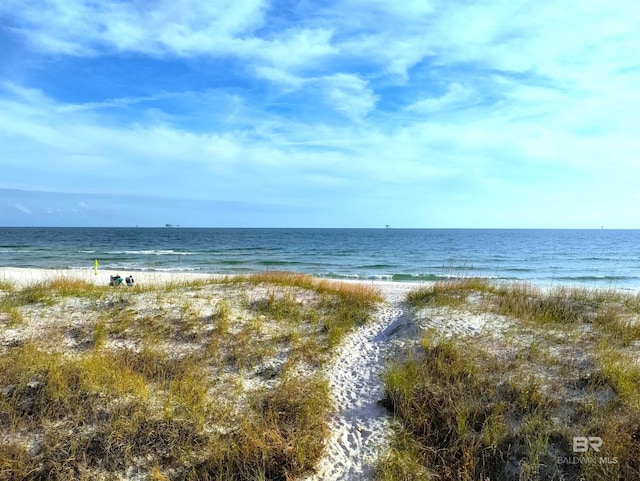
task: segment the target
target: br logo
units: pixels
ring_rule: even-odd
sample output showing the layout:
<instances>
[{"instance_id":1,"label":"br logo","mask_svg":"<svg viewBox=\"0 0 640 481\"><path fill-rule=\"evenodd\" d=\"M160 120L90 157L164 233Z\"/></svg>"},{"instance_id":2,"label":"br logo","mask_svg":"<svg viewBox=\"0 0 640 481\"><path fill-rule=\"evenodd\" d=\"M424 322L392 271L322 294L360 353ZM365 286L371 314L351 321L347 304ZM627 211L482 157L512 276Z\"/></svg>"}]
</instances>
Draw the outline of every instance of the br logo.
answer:
<instances>
[{"instance_id":1,"label":"br logo","mask_svg":"<svg viewBox=\"0 0 640 481\"><path fill-rule=\"evenodd\" d=\"M600 437L587 437L577 436L573 438L573 453L584 453L590 450L597 452L599 452L603 442Z\"/></svg>"}]
</instances>

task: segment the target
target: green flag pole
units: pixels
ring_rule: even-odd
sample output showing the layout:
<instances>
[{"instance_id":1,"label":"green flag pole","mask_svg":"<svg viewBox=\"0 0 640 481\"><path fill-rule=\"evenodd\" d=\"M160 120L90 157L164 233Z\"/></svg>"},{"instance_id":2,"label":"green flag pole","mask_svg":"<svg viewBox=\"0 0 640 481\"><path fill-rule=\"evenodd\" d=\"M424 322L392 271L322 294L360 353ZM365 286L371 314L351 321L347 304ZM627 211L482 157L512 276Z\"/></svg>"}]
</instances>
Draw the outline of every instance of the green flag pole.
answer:
<instances>
[{"instance_id":1,"label":"green flag pole","mask_svg":"<svg viewBox=\"0 0 640 481\"><path fill-rule=\"evenodd\" d=\"M97 277L98 273L98 259L96 258L94 262L94 268L95 274Z\"/></svg>"}]
</instances>

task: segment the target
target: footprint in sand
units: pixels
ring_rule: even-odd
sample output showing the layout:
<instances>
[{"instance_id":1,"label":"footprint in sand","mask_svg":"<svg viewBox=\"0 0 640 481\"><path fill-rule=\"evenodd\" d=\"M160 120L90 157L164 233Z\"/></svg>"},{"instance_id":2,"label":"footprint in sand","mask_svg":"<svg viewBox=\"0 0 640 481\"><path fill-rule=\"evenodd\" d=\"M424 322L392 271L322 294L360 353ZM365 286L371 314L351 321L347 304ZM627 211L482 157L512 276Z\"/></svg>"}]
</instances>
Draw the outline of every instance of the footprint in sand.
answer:
<instances>
[{"instance_id":1,"label":"footprint in sand","mask_svg":"<svg viewBox=\"0 0 640 481\"><path fill-rule=\"evenodd\" d=\"M385 303L379 310L373 322L363 326L348 336L329 368L327 376L338 411L330 423L331 435L325 450L325 455L319 464L317 473L309 477L304 481L319 481L340 480L351 481L372 479L374 466L378 454L384 447L390 427L390 418L387 411L377 403L384 396L384 388L380 375L390 351L389 335L393 330L393 325L399 321L405 313L403 302L407 292L416 287L411 284L386 283L377 285L385 299Z\"/></svg>"}]
</instances>

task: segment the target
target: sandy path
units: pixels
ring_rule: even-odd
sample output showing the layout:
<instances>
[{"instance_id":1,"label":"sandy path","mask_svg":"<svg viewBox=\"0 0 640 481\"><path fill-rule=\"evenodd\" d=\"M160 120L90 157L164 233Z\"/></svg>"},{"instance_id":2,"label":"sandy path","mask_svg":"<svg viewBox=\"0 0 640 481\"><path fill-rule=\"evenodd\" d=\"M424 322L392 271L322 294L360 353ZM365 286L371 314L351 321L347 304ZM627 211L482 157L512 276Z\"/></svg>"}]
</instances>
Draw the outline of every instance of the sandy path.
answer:
<instances>
[{"instance_id":1,"label":"sandy path","mask_svg":"<svg viewBox=\"0 0 640 481\"><path fill-rule=\"evenodd\" d=\"M415 288L416 284L384 283L376 283L375 286L381 290L386 301L378 311L374 321L360 328L346 338L328 369L327 376L338 411L330 423L332 433L326 449L325 457L319 464L317 473L305 481L336 480L361 480L372 479L374 465L377 455L384 446L390 423L389 413L377 403L383 397L384 391L380 375L392 348L387 335L395 325L401 323L405 313L405 308L402 302L408 291Z\"/></svg>"}]
</instances>

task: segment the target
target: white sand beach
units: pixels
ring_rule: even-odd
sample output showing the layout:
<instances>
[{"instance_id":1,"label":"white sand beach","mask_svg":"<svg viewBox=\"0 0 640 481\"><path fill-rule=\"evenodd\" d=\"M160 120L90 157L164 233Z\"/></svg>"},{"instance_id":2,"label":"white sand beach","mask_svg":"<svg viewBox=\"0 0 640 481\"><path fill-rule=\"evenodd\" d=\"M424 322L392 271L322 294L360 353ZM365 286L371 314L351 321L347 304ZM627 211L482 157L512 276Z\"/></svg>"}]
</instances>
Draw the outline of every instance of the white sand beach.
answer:
<instances>
[{"instance_id":1,"label":"white sand beach","mask_svg":"<svg viewBox=\"0 0 640 481\"><path fill-rule=\"evenodd\" d=\"M155 271L136 271L130 272L98 269L96 274L95 269L44 269L32 268L0 267L0 279L22 286L55 279L64 278L79 280L100 285L108 285L110 276L120 275L124 277L132 275L136 281L148 285L204 279L219 278L224 276L211 274Z\"/></svg>"}]
</instances>

